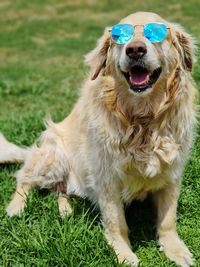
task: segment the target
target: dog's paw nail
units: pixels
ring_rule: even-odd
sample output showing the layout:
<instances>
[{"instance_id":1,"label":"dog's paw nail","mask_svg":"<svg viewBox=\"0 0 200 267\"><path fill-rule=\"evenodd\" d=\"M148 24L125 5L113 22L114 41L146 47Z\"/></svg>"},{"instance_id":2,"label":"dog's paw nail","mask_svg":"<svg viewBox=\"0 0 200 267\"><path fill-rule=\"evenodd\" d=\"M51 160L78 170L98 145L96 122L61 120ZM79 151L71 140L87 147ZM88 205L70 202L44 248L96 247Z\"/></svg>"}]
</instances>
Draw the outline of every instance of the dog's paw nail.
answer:
<instances>
[{"instance_id":1,"label":"dog's paw nail","mask_svg":"<svg viewBox=\"0 0 200 267\"><path fill-rule=\"evenodd\" d=\"M160 246L159 251L162 252L163 252L164 249L163 246Z\"/></svg>"}]
</instances>

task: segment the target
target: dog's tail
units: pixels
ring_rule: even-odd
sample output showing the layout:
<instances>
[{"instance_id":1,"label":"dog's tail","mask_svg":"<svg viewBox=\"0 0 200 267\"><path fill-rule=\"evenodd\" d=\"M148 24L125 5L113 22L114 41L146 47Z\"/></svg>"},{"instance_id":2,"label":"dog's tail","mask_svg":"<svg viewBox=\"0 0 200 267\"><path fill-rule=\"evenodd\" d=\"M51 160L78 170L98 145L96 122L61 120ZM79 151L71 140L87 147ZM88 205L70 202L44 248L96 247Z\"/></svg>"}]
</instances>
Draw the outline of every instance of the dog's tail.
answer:
<instances>
[{"instance_id":1,"label":"dog's tail","mask_svg":"<svg viewBox=\"0 0 200 267\"><path fill-rule=\"evenodd\" d=\"M0 133L0 164L5 163L19 162L23 162L25 158L26 152L27 154L27 149L25 148L18 147L18 146L6 140L4 136Z\"/></svg>"}]
</instances>

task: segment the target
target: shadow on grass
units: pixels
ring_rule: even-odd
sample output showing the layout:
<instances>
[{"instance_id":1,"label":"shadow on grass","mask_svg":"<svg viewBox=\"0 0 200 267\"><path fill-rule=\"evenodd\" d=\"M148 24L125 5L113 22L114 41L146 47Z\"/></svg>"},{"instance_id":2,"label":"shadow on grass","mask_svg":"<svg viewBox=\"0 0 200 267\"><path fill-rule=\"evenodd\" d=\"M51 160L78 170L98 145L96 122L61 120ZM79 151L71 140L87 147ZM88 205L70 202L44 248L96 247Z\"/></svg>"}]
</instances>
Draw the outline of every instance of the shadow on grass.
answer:
<instances>
[{"instance_id":1,"label":"shadow on grass","mask_svg":"<svg viewBox=\"0 0 200 267\"><path fill-rule=\"evenodd\" d=\"M138 246L141 242L145 241L156 240L156 210L150 197L149 197L142 202L138 201L133 201L129 206L125 207L125 213L126 219L129 229L129 237L131 241L134 250L136 250ZM99 209L94 206L89 200L76 197L72 197L71 201L75 216L81 215L85 211L90 221L93 221L93 225L101 224L101 215ZM51 193L46 189L42 189L37 193L42 197L44 197Z\"/></svg>"},{"instance_id":2,"label":"shadow on grass","mask_svg":"<svg viewBox=\"0 0 200 267\"><path fill-rule=\"evenodd\" d=\"M138 247L142 245L144 247L148 246L148 241L152 240L156 241L156 220L157 216L155 207L150 196L142 202L138 201L133 201L129 206L125 207L125 215L129 230L129 237L133 250L136 251ZM83 208L86 211L90 221L93 221L93 226L101 223L101 215L99 210L86 199L83 199L75 197L73 201L73 207L75 210L76 217L83 212Z\"/></svg>"},{"instance_id":3,"label":"shadow on grass","mask_svg":"<svg viewBox=\"0 0 200 267\"><path fill-rule=\"evenodd\" d=\"M156 214L156 210L150 197L149 197L142 202L138 201L133 201L130 206L127 207L125 212L126 216L127 223L129 228L129 236L132 246L133 250L136 251L138 247L142 244L143 248L144 247L148 245L148 241L152 240L156 240L156 218L157 218Z\"/></svg>"}]
</instances>

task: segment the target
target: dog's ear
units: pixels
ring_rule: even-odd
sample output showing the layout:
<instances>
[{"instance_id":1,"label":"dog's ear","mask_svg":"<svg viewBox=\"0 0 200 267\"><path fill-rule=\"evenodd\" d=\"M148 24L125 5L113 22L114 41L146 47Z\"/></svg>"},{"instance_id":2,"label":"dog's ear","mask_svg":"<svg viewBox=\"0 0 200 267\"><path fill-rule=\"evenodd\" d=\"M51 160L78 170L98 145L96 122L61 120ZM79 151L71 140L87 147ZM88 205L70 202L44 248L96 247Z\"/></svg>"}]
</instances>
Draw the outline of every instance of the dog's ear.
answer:
<instances>
[{"instance_id":1,"label":"dog's ear","mask_svg":"<svg viewBox=\"0 0 200 267\"><path fill-rule=\"evenodd\" d=\"M178 25L172 24L174 25L170 28L173 32L173 44L177 50L180 58L181 63L184 69L191 72L195 59L195 49L196 51L195 40L187 33L186 33L182 27Z\"/></svg>"},{"instance_id":2,"label":"dog's ear","mask_svg":"<svg viewBox=\"0 0 200 267\"><path fill-rule=\"evenodd\" d=\"M106 28L104 32L104 35L98 40L97 47L86 55L85 56L85 62L90 66L91 72L91 79L94 80L97 78L102 69L104 69L106 66L107 58L109 49L111 45L111 41L110 34L108 28Z\"/></svg>"}]
</instances>

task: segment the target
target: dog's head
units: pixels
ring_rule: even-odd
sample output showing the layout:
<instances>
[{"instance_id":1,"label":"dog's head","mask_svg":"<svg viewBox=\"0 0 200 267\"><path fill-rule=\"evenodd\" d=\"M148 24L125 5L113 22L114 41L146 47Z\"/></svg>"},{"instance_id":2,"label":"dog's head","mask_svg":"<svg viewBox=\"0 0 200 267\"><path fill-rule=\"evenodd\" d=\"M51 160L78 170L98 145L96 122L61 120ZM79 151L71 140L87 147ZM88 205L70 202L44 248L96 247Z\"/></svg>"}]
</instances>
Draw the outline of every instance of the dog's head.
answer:
<instances>
[{"instance_id":1,"label":"dog's head","mask_svg":"<svg viewBox=\"0 0 200 267\"><path fill-rule=\"evenodd\" d=\"M145 12L137 12L121 20L119 24L126 24L134 26L134 33L128 41L118 45L112 38L110 28L106 28L104 34L98 43L97 47L86 56L86 62L90 65L91 71L91 79L94 80L100 75L111 75L127 88L128 91L139 96L144 96L149 94L162 84L167 82L171 74L177 67L187 72L191 72L194 60L194 52L195 46L192 38L178 25L170 23L166 21L156 14ZM152 42L144 32L145 25L155 22L159 24L160 23L166 27L166 36L161 42Z\"/></svg>"}]
</instances>

